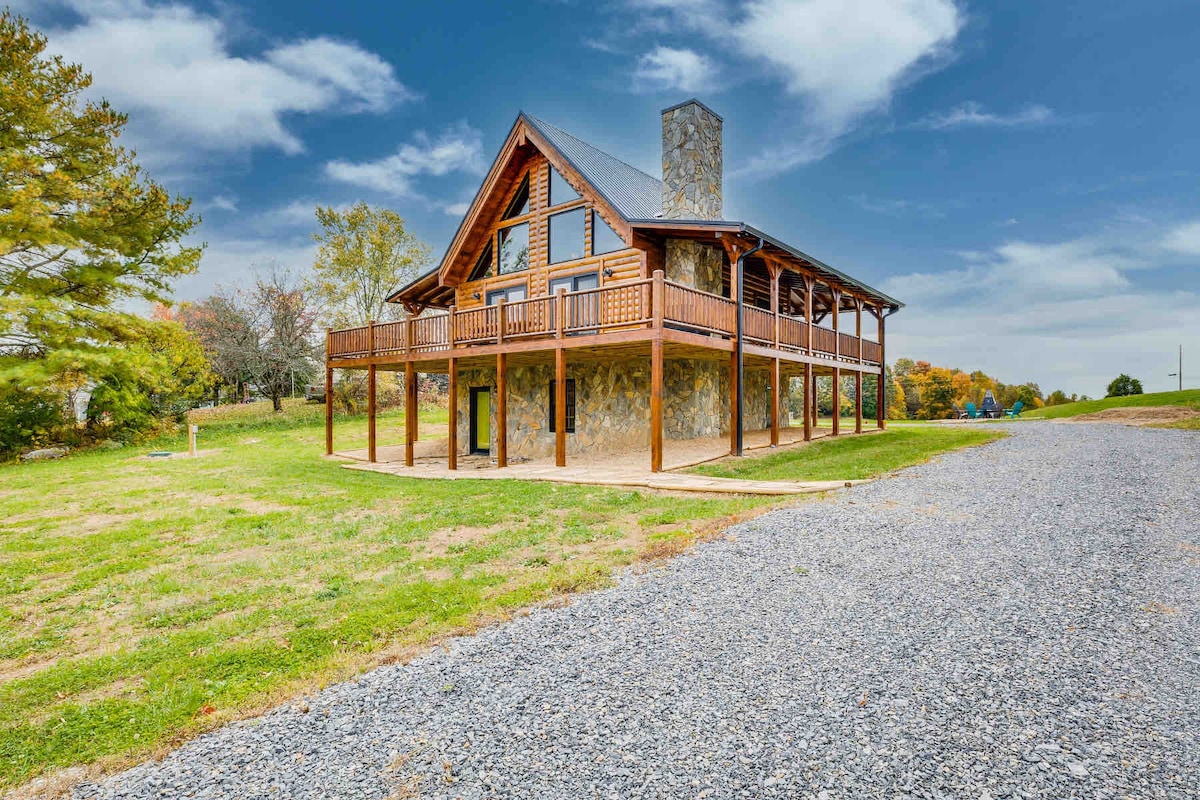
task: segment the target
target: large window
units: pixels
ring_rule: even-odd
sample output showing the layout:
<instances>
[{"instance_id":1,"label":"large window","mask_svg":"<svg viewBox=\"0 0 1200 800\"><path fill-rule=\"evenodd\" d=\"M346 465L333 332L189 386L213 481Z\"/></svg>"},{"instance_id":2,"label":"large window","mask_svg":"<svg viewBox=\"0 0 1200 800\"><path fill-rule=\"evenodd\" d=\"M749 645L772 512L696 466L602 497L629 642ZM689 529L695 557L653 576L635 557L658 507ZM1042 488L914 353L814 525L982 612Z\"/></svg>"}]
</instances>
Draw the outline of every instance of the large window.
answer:
<instances>
[{"instance_id":1,"label":"large window","mask_svg":"<svg viewBox=\"0 0 1200 800\"><path fill-rule=\"evenodd\" d=\"M548 217L548 231L549 245L548 262L553 264L584 257L585 229L585 209L578 208Z\"/></svg>"},{"instance_id":2,"label":"large window","mask_svg":"<svg viewBox=\"0 0 1200 800\"><path fill-rule=\"evenodd\" d=\"M530 198L529 185L529 179L528 174L523 180L503 214L502 219L509 219L528 214L530 210L529 196Z\"/></svg>"},{"instance_id":3,"label":"large window","mask_svg":"<svg viewBox=\"0 0 1200 800\"><path fill-rule=\"evenodd\" d=\"M525 222L502 229L498 232L499 262L498 273L504 274L526 270L529 266L529 223Z\"/></svg>"},{"instance_id":4,"label":"large window","mask_svg":"<svg viewBox=\"0 0 1200 800\"><path fill-rule=\"evenodd\" d=\"M616 232L603 220L599 214L593 211L592 255L598 255L626 248L626 244Z\"/></svg>"},{"instance_id":5,"label":"large window","mask_svg":"<svg viewBox=\"0 0 1200 800\"><path fill-rule=\"evenodd\" d=\"M550 169L550 180L549 205L554 206L560 205L567 202L580 199L579 193L552 167Z\"/></svg>"},{"instance_id":6,"label":"large window","mask_svg":"<svg viewBox=\"0 0 1200 800\"><path fill-rule=\"evenodd\" d=\"M567 433L575 433L576 406L575 379L567 378L565 387L566 401L565 414L566 422L565 429ZM549 414L549 432L556 432L556 409L557 397L555 380L551 380L549 384L550 395Z\"/></svg>"}]
</instances>

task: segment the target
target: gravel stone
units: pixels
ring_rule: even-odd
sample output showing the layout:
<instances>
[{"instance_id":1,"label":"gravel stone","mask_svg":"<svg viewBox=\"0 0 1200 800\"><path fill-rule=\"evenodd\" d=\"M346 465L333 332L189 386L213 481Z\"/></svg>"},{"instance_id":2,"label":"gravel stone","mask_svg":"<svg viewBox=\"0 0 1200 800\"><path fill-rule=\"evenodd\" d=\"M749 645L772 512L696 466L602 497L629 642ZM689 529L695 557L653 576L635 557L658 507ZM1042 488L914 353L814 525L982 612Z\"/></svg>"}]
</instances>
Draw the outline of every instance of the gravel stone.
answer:
<instances>
[{"instance_id":1,"label":"gravel stone","mask_svg":"<svg viewBox=\"0 0 1200 800\"><path fill-rule=\"evenodd\" d=\"M616 586L467 637L404 666L390 666L199 738L165 757L75 791L78 798L700 798L1009 798L1013 799L1200 797L1200 437L1186 431L1026 422L1008 426L1013 435L821 500L808 499L731 529L726 536L656 569L626 572Z\"/></svg>"}]
</instances>

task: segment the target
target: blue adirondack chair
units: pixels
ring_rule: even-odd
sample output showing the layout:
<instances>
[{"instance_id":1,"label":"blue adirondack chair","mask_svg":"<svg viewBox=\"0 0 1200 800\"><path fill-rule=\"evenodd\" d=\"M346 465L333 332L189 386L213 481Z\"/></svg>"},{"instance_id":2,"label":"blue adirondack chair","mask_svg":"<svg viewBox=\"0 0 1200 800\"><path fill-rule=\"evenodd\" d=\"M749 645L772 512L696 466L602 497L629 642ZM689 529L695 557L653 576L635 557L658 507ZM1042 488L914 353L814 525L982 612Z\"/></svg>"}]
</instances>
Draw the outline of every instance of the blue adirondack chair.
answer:
<instances>
[{"instance_id":1,"label":"blue adirondack chair","mask_svg":"<svg viewBox=\"0 0 1200 800\"><path fill-rule=\"evenodd\" d=\"M968 402L966 405L967 416L971 419L978 419L983 417L982 413L978 411L974 403Z\"/></svg>"},{"instance_id":2,"label":"blue adirondack chair","mask_svg":"<svg viewBox=\"0 0 1200 800\"><path fill-rule=\"evenodd\" d=\"M1014 418L1019 418L1023 405L1023 401L1018 400L1011 409L1004 412L1006 417Z\"/></svg>"}]
</instances>

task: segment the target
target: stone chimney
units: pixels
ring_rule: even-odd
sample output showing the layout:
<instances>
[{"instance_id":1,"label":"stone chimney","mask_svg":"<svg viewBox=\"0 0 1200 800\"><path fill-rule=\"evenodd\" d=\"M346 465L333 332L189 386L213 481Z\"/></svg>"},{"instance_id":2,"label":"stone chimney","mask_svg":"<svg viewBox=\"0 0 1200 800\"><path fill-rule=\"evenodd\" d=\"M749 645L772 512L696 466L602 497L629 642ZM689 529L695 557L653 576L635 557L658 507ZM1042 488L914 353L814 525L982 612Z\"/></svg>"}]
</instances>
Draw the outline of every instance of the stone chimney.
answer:
<instances>
[{"instance_id":1,"label":"stone chimney","mask_svg":"<svg viewBox=\"0 0 1200 800\"><path fill-rule=\"evenodd\" d=\"M718 220L722 218L722 189L723 169L722 118L697 100L692 99L666 109L662 113L662 216L667 219Z\"/></svg>"}]
</instances>

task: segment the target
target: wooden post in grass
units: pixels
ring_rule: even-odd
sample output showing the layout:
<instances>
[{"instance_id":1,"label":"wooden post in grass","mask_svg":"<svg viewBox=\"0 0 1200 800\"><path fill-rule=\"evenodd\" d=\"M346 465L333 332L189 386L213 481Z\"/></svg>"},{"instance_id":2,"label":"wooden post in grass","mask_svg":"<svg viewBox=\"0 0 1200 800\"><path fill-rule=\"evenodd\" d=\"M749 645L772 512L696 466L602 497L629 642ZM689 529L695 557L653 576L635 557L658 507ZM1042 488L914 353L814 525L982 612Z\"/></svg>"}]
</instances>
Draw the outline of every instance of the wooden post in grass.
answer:
<instances>
[{"instance_id":1,"label":"wooden post in grass","mask_svg":"<svg viewBox=\"0 0 1200 800\"><path fill-rule=\"evenodd\" d=\"M415 366L411 360L405 363L405 391L406 395L405 410L405 464L410 468L414 463L414 444L416 440L417 413L417 394Z\"/></svg>"},{"instance_id":2,"label":"wooden post in grass","mask_svg":"<svg viewBox=\"0 0 1200 800\"><path fill-rule=\"evenodd\" d=\"M331 455L333 451L333 369L327 366L325 372L325 413L326 421L326 455Z\"/></svg>"},{"instance_id":3,"label":"wooden post in grass","mask_svg":"<svg viewBox=\"0 0 1200 800\"><path fill-rule=\"evenodd\" d=\"M457 358L451 357L448 364L449 380L448 413L449 417L448 430L448 469L457 470L458 428L457 399L458 369L457 364Z\"/></svg>"},{"instance_id":4,"label":"wooden post in grass","mask_svg":"<svg viewBox=\"0 0 1200 800\"><path fill-rule=\"evenodd\" d=\"M777 447L779 443L780 415L780 395L781 387L780 382L781 376L780 359L776 357L772 359L770 379L770 447Z\"/></svg>"},{"instance_id":5,"label":"wooden post in grass","mask_svg":"<svg viewBox=\"0 0 1200 800\"><path fill-rule=\"evenodd\" d=\"M836 437L840 435L840 406L841 392L840 382L841 372L840 368L835 366L833 369L832 382L832 436Z\"/></svg>"},{"instance_id":6,"label":"wooden post in grass","mask_svg":"<svg viewBox=\"0 0 1200 800\"><path fill-rule=\"evenodd\" d=\"M377 382L376 365L373 363L368 365L367 405L368 409L368 463L376 463L376 429L376 386Z\"/></svg>"},{"instance_id":7,"label":"wooden post in grass","mask_svg":"<svg viewBox=\"0 0 1200 800\"><path fill-rule=\"evenodd\" d=\"M813 396L812 389L814 381L813 372L813 367L811 363L804 363L803 368L803 437L805 442L812 441L813 423L812 414Z\"/></svg>"},{"instance_id":8,"label":"wooden post in grass","mask_svg":"<svg viewBox=\"0 0 1200 800\"><path fill-rule=\"evenodd\" d=\"M198 426L193 424L188 425L189 431L189 456L193 458L197 456L197 440Z\"/></svg>"},{"instance_id":9,"label":"wooden post in grass","mask_svg":"<svg viewBox=\"0 0 1200 800\"><path fill-rule=\"evenodd\" d=\"M497 354L497 407L496 411L497 425L497 468L505 468L507 464L507 377L506 354L502 352Z\"/></svg>"}]
</instances>

